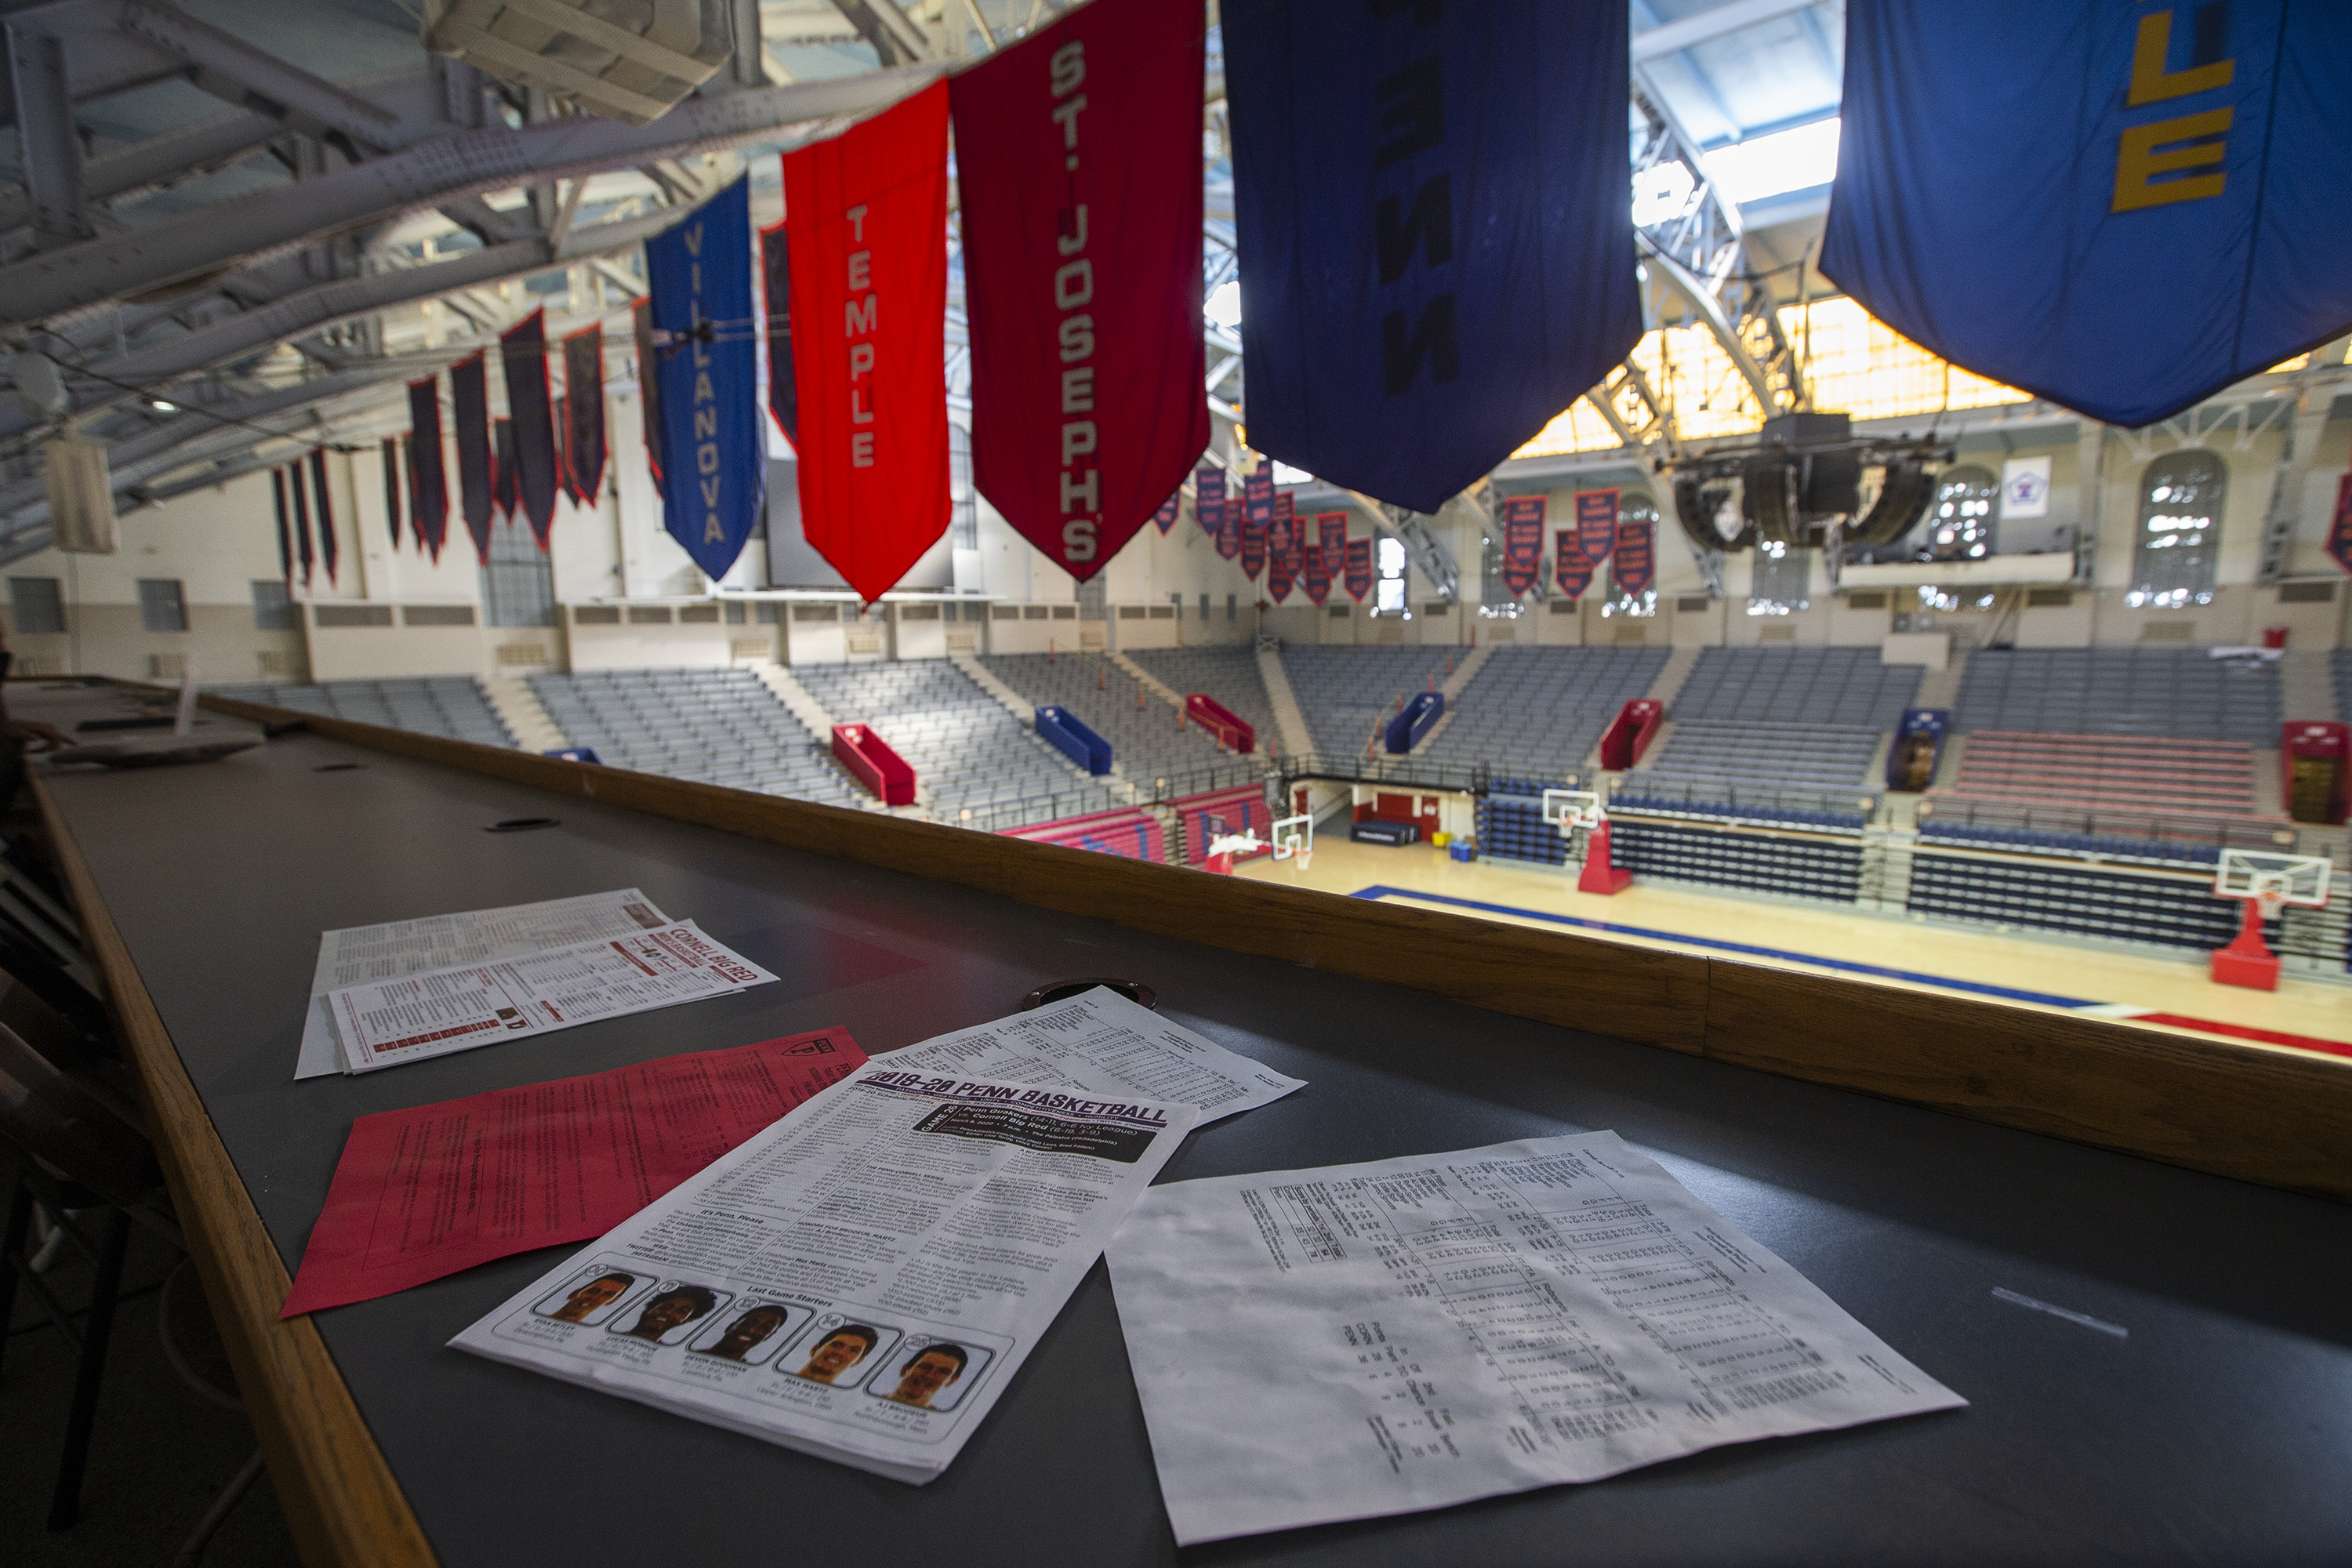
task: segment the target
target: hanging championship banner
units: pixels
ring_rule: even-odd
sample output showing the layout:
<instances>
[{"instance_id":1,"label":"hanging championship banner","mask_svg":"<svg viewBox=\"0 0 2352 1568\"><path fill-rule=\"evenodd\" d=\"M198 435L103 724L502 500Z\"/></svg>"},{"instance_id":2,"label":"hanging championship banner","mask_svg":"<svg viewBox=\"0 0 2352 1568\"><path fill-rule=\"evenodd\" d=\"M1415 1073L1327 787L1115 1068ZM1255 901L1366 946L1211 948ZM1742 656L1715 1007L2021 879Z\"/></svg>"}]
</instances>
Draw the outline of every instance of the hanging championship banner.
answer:
<instances>
[{"instance_id":1,"label":"hanging championship banner","mask_svg":"<svg viewBox=\"0 0 2352 1568\"><path fill-rule=\"evenodd\" d=\"M1306 592L1309 599L1318 606L1327 601L1333 581L1329 563L1338 557L1320 546L1309 546L1304 550L1303 578Z\"/></svg>"},{"instance_id":2,"label":"hanging championship banner","mask_svg":"<svg viewBox=\"0 0 2352 1568\"><path fill-rule=\"evenodd\" d=\"M632 302L632 325L638 373L637 376L642 420L642 438L646 450L649 468L657 486L663 482L665 468L662 446L662 423L656 368L659 357L653 341L652 302L649 295Z\"/></svg>"},{"instance_id":3,"label":"hanging championship banner","mask_svg":"<svg viewBox=\"0 0 2352 1568\"><path fill-rule=\"evenodd\" d=\"M1490 0L1485 5L1297 0L1237 7L1223 19L1224 78L1231 111L1250 445L1334 483L1428 513L1485 477L1632 353L1641 332L1622 106L1630 89L1626 7L1613 0Z\"/></svg>"},{"instance_id":4,"label":"hanging championship banner","mask_svg":"<svg viewBox=\"0 0 2352 1568\"><path fill-rule=\"evenodd\" d=\"M446 537L447 495L436 378L430 377L408 384L412 428L407 445L410 468L411 522L419 547L436 563Z\"/></svg>"},{"instance_id":5,"label":"hanging championship banner","mask_svg":"<svg viewBox=\"0 0 2352 1568\"><path fill-rule=\"evenodd\" d=\"M1351 597L1360 604L1373 587L1373 540L1349 540L1345 552L1345 585Z\"/></svg>"},{"instance_id":6,"label":"hanging championship banner","mask_svg":"<svg viewBox=\"0 0 2352 1568\"><path fill-rule=\"evenodd\" d=\"M1181 502L1181 491L1171 494L1153 514L1153 520L1161 536L1165 537L1171 531L1180 516Z\"/></svg>"},{"instance_id":7,"label":"hanging championship banner","mask_svg":"<svg viewBox=\"0 0 2352 1568\"><path fill-rule=\"evenodd\" d=\"M271 469L271 477L275 507L277 538L281 565L281 574L289 595L293 589L294 564L285 471L282 467Z\"/></svg>"},{"instance_id":8,"label":"hanging championship banner","mask_svg":"<svg viewBox=\"0 0 2352 1568\"><path fill-rule=\"evenodd\" d=\"M2352 472L2347 472L2339 481L2338 491L2326 548L2327 553L2347 574L2352 574Z\"/></svg>"},{"instance_id":9,"label":"hanging championship banner","mask_svg":"<svg viewBox=\"0 0 2352 1568\"><path fill-rule=\"evenodd\" d=\"M459 483L460 514L484 564L488 563L489 534L495 504L496 485L488 406L485 354L478 353L450 365L452 418Z\"/></svg>"},{"instance_id":10,"label":"hanging championship banner","mask_svg":"<svg viewBox=\"0 0 2352 1568\"><path fill-rule=\"evenodd\" d=\"M945 531L950 512L944 368L948 88L942 82L835 138L783 155L793 316L812 326L793 342L799 430L797 471L804 536L869 603L896 584Z\"/></svg>"},{"instance_id":11,"label":"hanging championship banner","mask_svg":"<svg viewBox=\"0 0 2352 1568\"><path fill-rule=\"evenodd\" d=\"M1620 503L1620 490L1612 489L1579 492L1575 499L1575 519L1578 542L1588 562L1595 565L1607 559L1615 546Z\"/></svg>"},{"instance_id":12,"label":"hanging championship banner","mask_svg":"<svg viewBox=\"0 0 2352 1568\"><path fill-rule=\"evenodd\" d=\"M1196 519L1202 529L1213 536L1220 534L1226 509L1226 476L1222 468L1202 468L1195 474L1195 504Z\"/></svg>"},{"instance_id":13,"label":"hanging championship banner","mask_svg":"<svg viewBox=\"0 0 2352 1568\"><path fill-rule=\"evenodd\" d=\"M759 422L747 174L677 225L645 244L656 343L654 366L661 401L665 526L709 578L719 580L731 568L762 514L766 447ZM544 528L531 495L530 433L519 427L524 504L544 544ZM544 357L537 361L543 390Z\"/></svg>"},{"instance_id":14,"label":"hanging championship banner","mask_svg":"<svg viewBox=\"0 0 2352 1568\"><path fill-rule=\"evenodd\" d=\"M1574 531L1560 530L1556 531L1556 556L1555 581L1562 595L1572 601L1579 600L1591 584L1596 565L1584 552Z\"/></svg>"},{"instance_id":15,"label":"hanging championship banner","mask_svg":"<svg viewBox=\"0 0 2352 1568\"><path fill-rule=\"evenodd\" d=\"M1253 514L1244 518L1240 551L1240 563L1244 575L1255 581L1263 572L1265 566L1267 536L1266 526Z\"/></svg>"},{"instance_id":16,"label":"hanging championship banner","mask_svg":"<svg viewBox=\"0 0 2352 1568\"><path fill-rule=\"evenodd\" d=\"M1654 580L1654 519L1620 518L1612 567L1613 587L1619 595L1637 598L1652 589Z\"/></svg>"},{"instance_id":17,"label":"hanging championship banner","mask_svg":"<svg viewBox=\"0 0 2352 1568\"><path fill-rule=\"evenodd\" d=\"M383 486L391 547L396 552L402 539L398 442L396 437L383 437L381 447Z\"/></svg>"},{"instance_id":18,"label":"hanging championship banner","mask_svg":"<svg viewBox=\"0 0 2352 1568\"><path fill-rule=\"evenodd\" d=\"M1820 268L1882 322L1950 362L2106 422L2137 428L2158 421L2352 326L2352 208L2340 198L2341 171L2352 159L2352 123L2344 110L2352 50L2352 6L2264 0L2223 6L1939 5L1913 0L1855 0L1847 6L1843 137Z\"/></svg>"},{"instance_id":19,"label":"hanging championship banner","mask_svg":"<svg viewBox=\"0 0 2352 1568\"><path fill-rule=\"evenodd\" d=\"M331 584L338 584L339 542L336 534L324 447L312 447L310 456L310 471L318 514L320 557Z\"/></svg>"},{"instance_id":20,"label":"hanging championship banner","mask_svg":"<svg viewBox=\"0 0 2352 1568\"><path fill-rule=\"evenodd\" d=\"M495 513L510 523L516 519L519 501L516 455L511 420L493 420L493 506Z\"/></svg>"},{"instance_id":21,"label":"hanging championship banner","mask_svg":"<svg viewBox=\"0 0 2352 1568\"><path fill-rule=\"evenodd\" d=\"M1289 549L1296 541L1297 524L1294 492L1290 490L1277 490L1274 497L1272 515L1268 529L1268 550L1270 558Z\"/></svg>"},{"instance_id":22,"label":"hanging championship banner","mask_svg":"<svg viewBox=\"0 0 2352 1568\"><path fill-rule=\"evenodd\" d=\"M1336 574L1344 563L1348 546L1348 513L1344 511L1319 513L1316 519L1320 550L1330 570Z\"/></svg>"},{"instance_id":23,"label":"hanging championship banner","mask_svg":"<svg viewBox=\"0 0 2352 1568\"><path fill-rule=\"evenodd\" d=\"M562 339L566 387L564 445L567 474L578 504L588 507L596 504L604 479L607 458L605 433L604 372L602 327L594 324Z\"/></svg>"},{"instance_id":24,"label":"hanging championship banner","mask_svg":"<svg viewBox=\"0 0 2352 1568\"><path fill-rule=\"evenodd\" d=\"M1279 605L1291 593L1297 574L1299 564L1291 550L1269 548L1266 564L1266 596L1272 604Z\"/></svg>"},{"instance_id":25,"label":"hanging championship banner","mask_svg":"<svg viewBox=\"0 0 2352 1568\"><path fill-rule=\"evenodd\" d=\"M1228 500L1222 507L1215 540L1215 548L1219 557L1231 561L1240 554L1243 548L1244 527L1243 506Z\"/></svg>"},{"instance_id":26,"label":"hanging championship banner","mask_svg":"<svg viewBox=\"0 0 2352 1568\"><path fill-rule=\"evenodd\" d=\"M951 79L971 363L974 485L1027 540L1081 582L1091 579L1134 534L1210 443L1205 373L1198 237L1202 219L1201 148L1204 37L1202 8L1151 0L1095 0Z\"/></svg>"},{"instance_id":27,"label":"hanging championship banner","mask_svg":"<svg viewBox=\"0 0 2352 1568\"><path fill-rule=\"evenodd\" d=\"M582 498L572 478L568 448L570 435L569 392L555 395L553 402L553 425L557 480L560 493L571 500L575 507L582 504Z\"/></svg>"},{"instance_id":28,"label":"hanging championship banner","mask_svg":"<svg viewBox=\"0 0 2352 1568\"><path fill-rule=\"evenodd\" d=\"M1244 528L1241 544L1241 557L1244 574L1255 581L1263 569L1266 534L1272 521L1274 510L1273 470L1271 461L1261 460L1258 468L1244 479Z\"/></svg>"},{"instance_id":29,"label":"hanging championship banner","mask_svg":"<svg viewBox=\"0 0 2352 1568\"><path fill-rule=\"evenodd\" d=\"M295 522L297 550L303 588L308 591L311 585L315 557L313 538L302 461L298 458L287 467Z\"/></svg>"},{"instance_id":30,"label":"hanging championship banner","mask_svg":"<svg viewBox=\"0 0 2352 1568\"><path fill-rule=\"evenodd\" d=\"M787 439L797 443L798 406L791 327L789 247L785 224L780 223L760 231L761 266L767 313L766 336L769 369L767 405L772 417Z\"/></svg>"},{"instance_id":31,"label":"hanging championship banner","mask_svg":"<svg viewBox=\"0 0 2352 1568\"><path fill-rule=\"evenodd\" d=\"M1504 507L1505 584L1514 598L1522 597L1538 586L1541 574L1542 539L1548 499L1542 495L1507 497Z\"/></svg>"},{"instance_id":32,"label":"hanging championship banner","mask_svg":"<svg viewBox=\"0 0 2352 1568\"><path fill-rule=\"evenodd\" d=\"M500 336L504 384L513 431L517 500L542 552L547 550L559 487L547 359L543 307ZM749 254L741 261L745 317L749 317ZM758 470L764 481L764 452ZM706 262L706 282L713 270Z\"/></svg>"}]
</instances>

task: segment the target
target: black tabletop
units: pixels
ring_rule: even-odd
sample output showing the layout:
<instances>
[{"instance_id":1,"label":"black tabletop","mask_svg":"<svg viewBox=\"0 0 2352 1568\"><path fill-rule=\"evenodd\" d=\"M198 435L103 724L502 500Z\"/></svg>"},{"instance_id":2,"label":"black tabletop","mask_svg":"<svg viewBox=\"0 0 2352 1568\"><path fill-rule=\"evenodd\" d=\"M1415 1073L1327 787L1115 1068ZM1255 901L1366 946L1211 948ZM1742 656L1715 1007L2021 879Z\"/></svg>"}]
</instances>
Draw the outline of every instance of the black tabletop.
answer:
<instances>
[{"instance_id":1,"label":"black tabletop","mask_svg":"<svg viewBox=\"0 0 2352 1568\"><path fill-rule=\"evenodd\" d=\"M2079 1563L2352 1563L2352 1208L1032 908L998 896L592 805L298 733L221 763L139 773L58 773L52 787L163 1017L289 1271L297 1265L354 1115L838 1024L875 1053L1010 1012L1035 984L1074 975L1125 974L1156 986L1164 1013L1307 1084L1304 1090L1192 1135L1163 1180L1363 1161L1591 1129L1616 1129L1972 1406L1969 1409L1715 1451L1609 1479L1411 1516L1176 1550L1165 1519L1107 1275L1099 1263L945 1478L916 1489L443 1348L444 1342L556 1262L541 1251L318 1317L318 1325L416 1516L448 1564L588 1562L975 1564L1226 1563L1324 1564ZM780 975L779 985L361 1077L290 1081L320 931L633 886ZM2121 1335L2011 1302L2000 1289L2127 1330ZM493 835L489 823L541 815L556 826Z\"/></svg>"}]
</instances>

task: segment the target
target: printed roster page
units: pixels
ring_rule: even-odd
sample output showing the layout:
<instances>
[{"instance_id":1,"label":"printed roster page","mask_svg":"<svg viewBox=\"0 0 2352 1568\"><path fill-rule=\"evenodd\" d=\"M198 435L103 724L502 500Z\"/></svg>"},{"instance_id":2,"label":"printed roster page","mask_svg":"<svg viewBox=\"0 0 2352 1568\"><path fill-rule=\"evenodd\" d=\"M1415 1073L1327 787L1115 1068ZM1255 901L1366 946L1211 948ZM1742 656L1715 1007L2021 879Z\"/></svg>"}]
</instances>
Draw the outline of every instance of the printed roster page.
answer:
<instances>
[{"instance_id":1,"label":"printed roster page","mask_svg":"<svg viewBox=\"0 0 2352 1568\"><path fill-rule=\"evenodd\" d=\"M1594 1132L1346 1166L1171 1184L1148 1192L1108 1250L1114 1289L1167 1506L1179 1544L1423 1510L1559 1483L1592 1480L1722 1444L1832 1428L1966 1405L1612 1132Z\"/></svg>"}]
</instances>

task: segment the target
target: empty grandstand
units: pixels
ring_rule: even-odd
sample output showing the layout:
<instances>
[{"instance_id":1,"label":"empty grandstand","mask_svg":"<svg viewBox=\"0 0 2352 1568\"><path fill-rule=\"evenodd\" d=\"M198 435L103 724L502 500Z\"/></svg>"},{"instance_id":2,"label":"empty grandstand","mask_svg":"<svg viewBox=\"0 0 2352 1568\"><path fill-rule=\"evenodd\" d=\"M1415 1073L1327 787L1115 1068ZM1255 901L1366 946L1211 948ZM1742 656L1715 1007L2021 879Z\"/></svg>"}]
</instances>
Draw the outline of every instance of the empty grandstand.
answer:
<instances>
[{"instance_id":1,"label":"empty grandstand","mask_svg":"<svg viewBox=\"0 0 2352 1568\"><path fill-rule=\"evenodd\" d=\"M573 745L591 747L607 765L836 805L857 805L856 790L831 761L825 747L748 670L680 669L604 671L529 677L529 683L551 720Z\"/></svg>"},{"instance_id":2,"label":"empty grandstand","mask_svg":"<svg viewBox=\"0 0 2352 1568\"><path fill-rule=\"evenodd\" d=\"M1125 778L1142 785L1232 763L1234 760L1195 725L1180 723L1181 710L1109 658L1097 655L996 655L982 660L987 669L1031 703L1064 706L1112 745L1115 763Z\"/></svg>"},{"instance_id":3,"label":"empty grandstand","mask_svg":"<svg viewBox=\"0 0 2352 1568\"><path fill-rule=\"evenodd\" d=\"M1918 667L1884 664L1876 647L1729 648L1706 648L1673 702L1668 717L1676 722L1704 720L1759 724L1854 727L1891 731L1916 699L1922 673Z\"/></svg>"},{"instance_id":4,"label":"empty grandstand","mask_svg":"<svg viewBox=\"0 0 2352 1568\"><path fill-rule=\"evenodd\" d=\"M1273 707L1252 649L1227 647L1139 650L1127 657L1180 696L1198 692L1210 696L1264 736L1272 737L1278 732Z\"/></svg>"},{"instance_id":5,"label":"empty grandstand","mask_svg":"<svg viewBox=\"0 0 2352 1568\"><path fill-rule=\"evenodd\" d=\"M1434 762L1465 765L1487 764L1497 776L1557 781L1580 771L1607 726L1626 701L1644 695L1670 658L1665 647L1497 647L1448 708L1444 729L1433 733L1416 754Z\"/></svg>"},{"instance_id":6,"label":"empty grandstand","mask_svg":"<svg viewBox=\"0 0 2352 1568\"><path fill-rule=\"evenodd\" d=\"M2206 649L2051 648L1984 650L1973 654L1968 664L1953 718L1956 729L2234 741L2263 747L2275 746L2284 718L2278 669L2273 662L2252 658L2216 658Z\"/></svg>"},{"instance_id":7,"label":"empty grandstand","mask_svg":"<svg viewBox=\"0 0 2352 1568\"><path fill-rule=\"evenodd\" d=\"M1443 647L1295 647L1283 653L1283 665L1318 753L1328 758L1362 756L1376 743L1376 733L1397 710L1402 699L1444 682L1455 650Z\"/></svg>"},{"instance_id":8,"label":"empty grandstand","mask_svg":"<svg viewBox=\"0 0 2352 1568\"><path fill-rule=\"evenodd\" d=\"M488 700L478 681L467 676L431 678L341 680L301 685L239 684L206 688L215 695L356 721L493 745L513 746L515 739Z\"/></svg>"},{"instance_id":9,"label":"empty grandstand","mask_svg":"<svg viewBox=\"0 0 2352 1568\"><path fill-rule=\"evenodd\" d=\"M866 723L915 769L923 801L936 819L958 823L969 810L974 821L998 826L1081 815L1125 804L1124 793L1113 781L1083 775L962 671L943 661L925 660L871 665L812 665L794 673L839 723Z\"/></svg>"}]
</instances>

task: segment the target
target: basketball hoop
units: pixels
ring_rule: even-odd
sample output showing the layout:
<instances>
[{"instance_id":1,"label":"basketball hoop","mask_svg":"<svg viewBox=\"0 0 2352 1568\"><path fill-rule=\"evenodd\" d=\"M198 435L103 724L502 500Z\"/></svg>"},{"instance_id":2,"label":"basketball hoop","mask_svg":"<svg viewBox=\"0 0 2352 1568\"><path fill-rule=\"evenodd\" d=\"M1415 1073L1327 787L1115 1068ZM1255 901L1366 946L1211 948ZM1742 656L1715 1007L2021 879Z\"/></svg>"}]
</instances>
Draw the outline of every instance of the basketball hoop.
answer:
<instances>
[{"instance_id":1,"label":"basketball hoop","mask_svg":"<svg viewBox=\"0 0 2352 1568\"><path fill-rule=\"evenodd\" d=\"M1585 861L1578 881L1579 891L1612 895L1631 885L1632 873L1613 867L1609 823L1602 795L1592 791L1549 788L1543 791L1540 808L1543 820L1556 827L1563 839L1570 839L1578 828L1588 830Z\"/></svg>"},{"instance_id":2,"label":"basketball hoop","mask_svg":"<svg viewBox=\"0 0 2352 1568\"><path fill-rule=\"evenodd\" d=\"M1276 821L1271 826L1273 859L1279 861L1297 858L1299 870L1310 868L1313 850L1313 821L1311 816L1295 815Z\"/></svg>"},{"instance_id":3,"label":"basketball hoop","mask_svg":"<svg viewBox=\"0 0 2352 1568\"><path fill-rule=\"evenodd\" d=\"M2211 954L2211 975L2214 982L2264 990L2275 989L2281 964L2263 942L2263 924L2284 906L2323 908L2328 903L2333 865L2328 858L2256 850L2222 849L2213 886L2215 896L2242 901L2241 931L2232 942Z\"/></svg>"},{"instance_id":4,"label":"basketball hoop","mask_svg":"<svg viewBox=\"0 0 2352 1568\"><path fill-rule=\"evenodd\" d=\"M1541 798L1541 816L1543 821L1557 827L1564 838L1578 828L1595 829L1607 820L1601 795L1590 791L1546 788Z\"/></svg>"}]
</instances>

